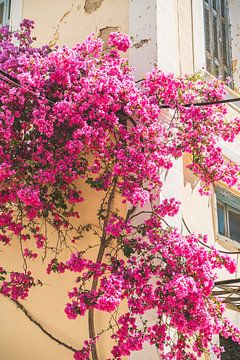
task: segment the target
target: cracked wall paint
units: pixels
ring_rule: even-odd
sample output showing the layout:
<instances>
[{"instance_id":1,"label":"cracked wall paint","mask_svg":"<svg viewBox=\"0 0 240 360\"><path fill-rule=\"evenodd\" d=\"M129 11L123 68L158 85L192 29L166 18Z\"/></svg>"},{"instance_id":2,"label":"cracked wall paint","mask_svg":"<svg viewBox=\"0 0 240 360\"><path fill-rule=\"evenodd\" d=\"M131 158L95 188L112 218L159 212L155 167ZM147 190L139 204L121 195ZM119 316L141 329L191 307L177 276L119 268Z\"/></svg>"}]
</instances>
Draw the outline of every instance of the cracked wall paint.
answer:
<instances>
[{"instance_id":1,"label":"cracked wall paint","mask_svg":"<svg viewBox=\"0 0 240 360\"><path fill-rule=\"evenodd\" d=\"M55 46L60 37L60 33L59 30L62 23L68 16L71 12L72 11L75 4L76 0L73 0L72 4L70 9L66 11L60 19L56 27L56 29L53 36L52 40L49 42L49 46L51 47Z\"/></svg>"},{"instance_id":2,"label":"cracked wall paint","mask_svg":"<svg viewBox=\"0 0 240 360\"><path fill-rule=\"evenodd\" d=\"M99 8L100 8L104 0L85 0L85 2L84 9L86 13L91 14L97 10Z\"/></svg>"},{"instance_id":3,"label":"cracked wall paint","mask_svg":"<svg viewBox=\"0 0 240 360\"><path fill-rule=\"evenodd\" d=\"M235 73L238 67L238 64L239 60L237 59L233 59L232 62L232 67L233 73Z\"/></svg>"},{"instance_id":4,"label":"cracked wall paint","mask_svg":"<svg viewBox=\"0 0 240 360\"><path fill-rule=\"evenodd\" d=\"M24 0L23 5L23 17L32 19L35 21L36 27L33 35L37 37L36 46L39 46L44 43L55 43L60 46L66 44L71 47L87 38L93 32L97 37L100 33L100 29L107 27L118 27L118 30L125 33L129 33L129 19L128 14L129 4L129 0L104 0L99 8L90 15L84 10L85 0L52 0L46 8L46 4L47 0L38 0L34 1L30 0ZM59 26L58 25L64 14L69 11L72 5L73 1L75 1L72 10L61 22ZM149 36L144 36L134 41L136 42Z\"/></svg>"},{"instance_id":5,"label":"cracked wall paint","mask_svg":"<svg viewBox=\"0 0 240 360\"><path fill-rule=\"evenodd\" d=\"M99 35L98 37L102 39L104 43L103 48L106 49L107 47L107 41L110 33L113 32L119 31L119 27L115 26L106 26L108 27L101 28L99 31Z\"/></svg>"},{"instance_id":6,"label":"cracked wall paint","mask_svg":"<svg viewBox=\"0 0 240 360\"><path fill-rule=\"evenodd\" d=\"M143 46L149 42L150 41L149 37L148 39L143 39L137 43L136 42L133 46L137 49Z\"/></svg>"}]
</instances>

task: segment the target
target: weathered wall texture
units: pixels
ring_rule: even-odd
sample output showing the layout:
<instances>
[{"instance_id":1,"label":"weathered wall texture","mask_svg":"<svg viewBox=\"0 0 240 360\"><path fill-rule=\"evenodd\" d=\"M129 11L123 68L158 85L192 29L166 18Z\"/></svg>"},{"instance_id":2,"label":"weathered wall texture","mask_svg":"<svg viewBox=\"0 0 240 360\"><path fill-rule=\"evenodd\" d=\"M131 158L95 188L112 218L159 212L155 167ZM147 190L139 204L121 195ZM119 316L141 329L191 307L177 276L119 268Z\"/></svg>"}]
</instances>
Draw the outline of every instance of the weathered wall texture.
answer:
<instances>
[{"instance_id":1,"label":"weathered wall texture","mask_svg":"<svg viewBox=\"0 0 240 360\"><path fill-rule=\"evenodd\" d=\"M59 45L67 45L72 46L82 41L92 33L99 35L101 29L108 27L116 27L123 32L128 32L128 0L50 0L24 0L23 5L23 17L34 19L36 26L35 34L37 37L37 44L55 42Z\"/></svg>"}]
</instances>

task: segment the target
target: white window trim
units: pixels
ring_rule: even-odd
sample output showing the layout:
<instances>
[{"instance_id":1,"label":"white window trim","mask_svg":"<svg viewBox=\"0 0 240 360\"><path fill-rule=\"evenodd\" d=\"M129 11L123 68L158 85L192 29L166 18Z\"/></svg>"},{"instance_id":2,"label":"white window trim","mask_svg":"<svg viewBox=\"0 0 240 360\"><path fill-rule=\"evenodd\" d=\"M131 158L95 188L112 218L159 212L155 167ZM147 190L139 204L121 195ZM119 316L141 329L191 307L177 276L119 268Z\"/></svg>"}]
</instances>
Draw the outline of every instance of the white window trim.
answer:
<instances>
[{"instance_id":1,"label":"white window trim","mask_svg":"<svg viewBox=\"0 0 240 360\"><path fill-rule=\"evenodd\" d=\"M191 0L192 20L193 32L192 37L193 35L193 50L194 68L194 72L198 72L204 69L206 69L205 48L204 22L203 14L203 1L201 0Z\"/></svg>"},{"instance_id":2,"label":"white window trim","mask_svg":"<svg viewBox=\"0 0 240 360\"><path fill-rule=\"evenodd\" d=\"M18 29L21 22L23 18L23 0L12 0L11 3L10 17L9 24L11 30L15 31Z\"/></svg>"},{"instance_id":3,"label":"white window trim","mask_svg":"<svg viewBox=\"0 0 240 360\"><path fill-rule=\"evenodd\" d=\"M233 249L239 250L240 248L240 243L225 236L220 234L217 234L217 238L218 242L223 243L227 245L230 245L235 248Z\"/></svg>"}]
</instances>

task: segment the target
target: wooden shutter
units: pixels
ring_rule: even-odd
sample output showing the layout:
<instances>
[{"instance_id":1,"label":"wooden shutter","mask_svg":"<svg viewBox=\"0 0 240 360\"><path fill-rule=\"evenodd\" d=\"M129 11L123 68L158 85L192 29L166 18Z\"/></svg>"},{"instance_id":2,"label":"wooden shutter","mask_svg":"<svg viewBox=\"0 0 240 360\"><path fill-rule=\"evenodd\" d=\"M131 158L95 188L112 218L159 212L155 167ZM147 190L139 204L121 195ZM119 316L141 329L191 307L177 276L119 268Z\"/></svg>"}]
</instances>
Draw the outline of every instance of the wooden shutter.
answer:
<instances>
[{"instance_id":1,"label":"wooden shutter","mask_svg":"<svg viewBox=\"0 0 240 360\"><path fill-rule=\"evenodd\" d=\"M212 29L212 15L211 8L209 2L210 0L208 1L204 0L204 18L205 34L205 38L206 66L207 70L211 73L213 73L213 56L212 37L213 32Z\"/></svg>"},{"instance_id":2,"label":"wooden shutter","mask_svg":"<svg viewBox=\"0 0 240 360\"><path fill-rule=\"evenodd\" d=\"M222 75L225 80L228 76L232 77L232 59L231 38L231 29L229 11L228 1L226 0L221 0L221 52L222 50L221 59Z\"/></svg>"},{"instance_id":3,"label":"wooden shutter","mask_svg":"<svg viewBox=\"0 0 240 360\"><path fill-rule=\"evenodd\" d=\"M225 81L228 76L232 77L231 58L231 33L229 17L229 9L227 0L203 0L204 8L204 16L205 38L206 60L206 67L208 71L217 77L219 77Z\"/></svg>"},{"instance_id":4,"label":"wooden shutter","mask_svg":"<svg viewBox=\"0 0 240 360\"><path fill-rule=\"evenodd\" d=\"M215 187L215 192L217 200L218 200L223 203L228 205L233 208L234 208L239 211L240 211L240 198L236 196L222 188L218 187Z\"/></svg>"}]
</instances>

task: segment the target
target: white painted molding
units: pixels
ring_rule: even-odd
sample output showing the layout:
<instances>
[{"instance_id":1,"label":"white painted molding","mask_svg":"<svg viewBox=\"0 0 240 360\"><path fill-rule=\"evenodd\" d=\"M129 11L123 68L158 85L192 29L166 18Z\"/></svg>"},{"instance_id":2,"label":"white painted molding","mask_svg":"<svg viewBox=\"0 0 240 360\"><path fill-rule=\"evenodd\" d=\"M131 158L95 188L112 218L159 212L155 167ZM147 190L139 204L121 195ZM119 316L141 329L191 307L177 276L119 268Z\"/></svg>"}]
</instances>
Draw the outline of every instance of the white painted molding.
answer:
<instances>
[{"instance_id":1,"label":"white painted molding","mask_svg":"<svg viewBox=\"0 0 240 360\"><path fill-rule=\"evenodd\" d=\"M12 0L11 3L11 14L9 24L11 29L14 31L18 29L23 17L23 0Z\"/></svg>"},{"instance_id":2,"label":"white painted molding","mask_svg":"<svg viewBox=\"0 0 240 360\"><path fill-rule=\"evenodd\" d=\"M130 0L129 5L129 34L131 38L133 46L129 51L129 60L130 66L136 67L136 70L134 74L137 80L141 78L157 64L157 0Z\"/></svg>"},{"instance_id":3,"label":"white painted molding","mask_svg":"<svg viewBox=\"0 0 240 360\"><path fill-rule=\"evenodd\" d=\"M193 36L193 41L194 63L194 72L196 72L200 71L204 68L206 68L205 51L204 25L203 3L203 1L197 0L191 0L192 2L192 14Z\"/></svg>"}]
</instances>

